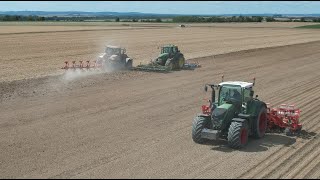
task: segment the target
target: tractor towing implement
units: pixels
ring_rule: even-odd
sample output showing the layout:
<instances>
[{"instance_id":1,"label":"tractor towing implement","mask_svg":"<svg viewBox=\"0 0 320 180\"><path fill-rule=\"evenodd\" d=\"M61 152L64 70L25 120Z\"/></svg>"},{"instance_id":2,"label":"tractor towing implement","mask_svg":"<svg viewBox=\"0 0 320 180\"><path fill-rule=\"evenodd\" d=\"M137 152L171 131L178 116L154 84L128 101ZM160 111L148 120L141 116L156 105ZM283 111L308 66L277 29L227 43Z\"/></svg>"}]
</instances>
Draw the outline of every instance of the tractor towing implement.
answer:
<instances>
[{"instance_id":1,"label":"tractor towing implement","mask_svg":"<svg viewBox=\"0 0 320 180\"><path fill-rule=\"evenodd\" d=\"M281 128L288 129L291 133L301 129L302 125L299 123L298 119L300 115L300 110L292 108L292 106L280 109L270 109L268 104L258 99L258 95L254 98L254 94L253 87L255 83L255 77L252 82L232 81L223 82L223 75L221 84L205 84L205 91L208 91L208 87L210 87L212 91L211 96L211 100L209 100L209 105L203 105L201 108L203 112L199 114L194 118L192 128L192 138L194 142L201 144L207 139L212 140L227 139L228 144L231 148L238 149L245 147L247 145L249 136L259 139L263 137L268 129L277 127ZM216 98L215 89L218 93Z\"/></svg>"},{"instance_id":2,"label":"tractor towing implement","mask_svg":"<svg viewBox=\"0 0 320 180\"><path fill-rule=\"evenodd\" d=\"M299 121L301 110L295 107L294 105L282 104L276 108L272 108L268 102L267 104L268 124L268 131L273 132L271 131L277 130L284 131L286 135L290 136L292 135L296 135L300 134L302 127L302 123L301 125Z\"/></svg>"},{"instance_id":3,"label":"tractor towing implement","mask_svg":"<svg viewBox=\"0 0 320 180\"><path fill-rule=\"evenodd\" d=\"M61 68L66 70L71 69L98 69L108 71L126 70L130 70L132 69L133 59L130 58L126 53L126 49L121 47L113 46L107 45L109 46L106 46L105 52L99 56L97 60L91 62L87 60L85 64L83 61L79 61L79 64L76 64L76 61L72 61L72 65L71 63L70 65L68 61L65 61L65 65Z\"/></svg>"},{"instance_id":4,"label":"tractor towing implement","mask_svg":"<svg viewBox=\"0 0 320 180\"><path fill-rule=\"evenodd\" d=\"M162 46L161 49L160 53L156 59L151 60L149 64L141 64L131 69L135 70L144 71L164 72L168 72L174 70L180 70L184 69L189 70L193 70L198 67L201 67L198 62L194 63L186 62L186 61L183 54L182 54L178 48L178 46L169 44L169 45Z\"/></svg>"}]
</instances>

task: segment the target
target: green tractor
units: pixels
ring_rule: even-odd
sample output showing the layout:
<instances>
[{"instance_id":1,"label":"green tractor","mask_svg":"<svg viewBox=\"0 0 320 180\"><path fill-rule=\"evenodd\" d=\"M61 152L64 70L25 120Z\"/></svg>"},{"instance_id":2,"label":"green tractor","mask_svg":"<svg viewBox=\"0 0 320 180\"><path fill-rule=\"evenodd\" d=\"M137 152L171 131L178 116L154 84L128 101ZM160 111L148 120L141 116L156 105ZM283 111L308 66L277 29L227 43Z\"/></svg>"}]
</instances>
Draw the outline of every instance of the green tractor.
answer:
<instances>
[{"instance_id":1,"label":"green tractor","mask_svg":"<svg viewBox=\"0 0 320 180\"><path fill-rule=\"evenodd\" d=\"M161 46L161 51L160 55L152 62L159 65L168 67L168 68L173 70L178 69L182 69L185 63L185 59L183 54L180 51L176 45L166 45L162 47Z\"/></svg>"},{"instance_id":2,"label":"green tractor","mask_svg":"<svg viewBox=\"0 0 320 180\"><path fill-rule=\"evenodd\" d=\"M150 62L150 64L144 65L141 64L134 68L135 70L152 71L158 71L167 72L173 70L179 70L184 68L185 64L185 60L184 56L180 51L176 45L166 45L161 47L161 51L159 56Z\"/></svg>"},{"instance_id":3,"label":"green tractor","mask_svg":"<svg viewBox=\"0 0 320 180\"><path fill-rule=\"evenodd\" d=\"M205 84L205 91L208 91L208 86L212 88L211 100L209 100L210 105L202 105L202 113L197 115L193 120L192 133L192 137L193 141L200 144L204 143L206 139L212 140L227 139L228 144L231 148L238 149L247 145L248 137L251 136L258 139L264 137L267 127L267 104L257 99L257 95L253 99L254 92L252 88L254 86L255 78L253 83L238 81L234 81L222 82L218 85L212 84ZM218 92L217 100L216 102L215 88Z\"/></svg>"}]
</instances>

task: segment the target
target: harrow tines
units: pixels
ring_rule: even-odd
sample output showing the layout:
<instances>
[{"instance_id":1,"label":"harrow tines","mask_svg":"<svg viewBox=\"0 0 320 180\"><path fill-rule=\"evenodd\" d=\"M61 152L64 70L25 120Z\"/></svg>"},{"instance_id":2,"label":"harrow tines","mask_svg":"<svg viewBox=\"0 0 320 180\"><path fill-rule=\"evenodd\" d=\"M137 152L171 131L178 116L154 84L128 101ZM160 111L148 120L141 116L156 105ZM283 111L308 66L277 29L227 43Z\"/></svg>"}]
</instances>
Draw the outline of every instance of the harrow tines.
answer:
<instances>
[{"instance_id":1,"label":"harrow tines","mask_svg":"<svg viewBox=\"0 0 320 180\"><path fill-rule=\"evenodd\" d=\"M63 66L62 69L68 69L69 67L69 62L67 61L64 62L65 64L64 68Z\"/></svg>"}]
</instances>

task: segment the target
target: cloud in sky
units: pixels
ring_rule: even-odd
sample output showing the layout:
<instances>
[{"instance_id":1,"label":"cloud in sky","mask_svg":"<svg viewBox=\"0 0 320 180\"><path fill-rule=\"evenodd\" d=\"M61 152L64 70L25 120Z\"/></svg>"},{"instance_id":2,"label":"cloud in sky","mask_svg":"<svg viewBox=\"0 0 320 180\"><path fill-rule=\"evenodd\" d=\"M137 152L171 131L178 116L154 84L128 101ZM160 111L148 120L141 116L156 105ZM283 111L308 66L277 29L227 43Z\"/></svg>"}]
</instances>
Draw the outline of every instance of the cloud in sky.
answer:
<instances>
[{"instance_id":1,"label":"cloud in sky","mask_svg":"<svg viewBox=\"0 0 320 180\"><path fill-rule=\"evenodd\" d=\"M119 12L135 12L152 13L175 14L251 14L265 13L294 14L303 14L320 13L320 2L314 1L185 1L187 2L179 1L0 1L0 11L22 11L26 10L31 11L85 11L100 12L104 11Z\"/></svg>"}]
</instances>

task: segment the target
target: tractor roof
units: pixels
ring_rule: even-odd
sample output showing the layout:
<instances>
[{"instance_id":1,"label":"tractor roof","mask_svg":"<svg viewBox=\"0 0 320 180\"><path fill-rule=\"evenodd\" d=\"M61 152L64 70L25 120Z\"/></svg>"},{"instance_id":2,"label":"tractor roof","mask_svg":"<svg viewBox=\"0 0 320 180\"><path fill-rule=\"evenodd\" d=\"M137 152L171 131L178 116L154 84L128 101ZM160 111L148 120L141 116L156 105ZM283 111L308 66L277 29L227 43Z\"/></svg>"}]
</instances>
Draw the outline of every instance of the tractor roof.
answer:
<instances>
[{"instance_id":1,"label":"tractor roof","mask_svg":"<svg viewBox=\"0 0 320 180\"><path fill-rule=\"evenodd\" d=\"M240 81L225 81L227 82L223 82L219 84L219 86L228 85L232 85L241 86L243 88L251 88L253 85L253 83L244 82Z\"/></svg>"},{"instance_id":2,"label":"tractor roof","mask_svg":"<svg viewBox=\"0 0 320 180\"><path fill-rule=\"evenodd\" d=\"M122 47L117 46L107 45L107 48L117 49Z\"/></svg>"},{"instance_id":3,"label":"tractor roof","mask_svg":"<svg viewBox=\"0 0 320 180\"><path fill-rule=\"evenodd\" d=\"M164 47L176 47L176 45L168 44L166 45L162 46Z\"/></svg>"}]
</instances>

